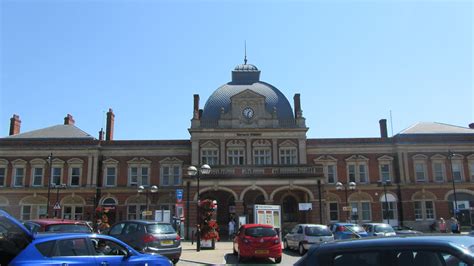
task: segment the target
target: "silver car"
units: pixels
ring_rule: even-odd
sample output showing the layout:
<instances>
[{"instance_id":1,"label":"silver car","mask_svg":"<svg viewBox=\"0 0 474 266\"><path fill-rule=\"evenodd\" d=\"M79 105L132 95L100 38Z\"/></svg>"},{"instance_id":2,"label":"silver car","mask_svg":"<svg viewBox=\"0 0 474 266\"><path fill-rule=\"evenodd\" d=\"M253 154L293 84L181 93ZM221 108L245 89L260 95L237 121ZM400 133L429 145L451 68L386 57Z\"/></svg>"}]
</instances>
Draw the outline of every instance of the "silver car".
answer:
<instances>
[{"instance_id":1,"label":"silver car","mask_svg":"<svg viewBox=\"0 0 474 266\"><path fill-rule=\"evenodd\" d=\"M361 226L366 230L366 231L369 236L394 236L397 234L396 233L390 224L382 223L366 223Z\"/></svg>"},{"instance_id":2,"label":"silver car","mask_svg":"<svg viewBox=\"0 0 474 266\"><path fill-rule=\"evenodd\" d=\"M122 221L115 224L107 231L107 234L121 240L140 252L154 254L159 254L168 257L173 263L177 263L181 255L182 250L180 237L173 228L171 224L145 220L131 220L127 221Z\"/></svg>"},{"instance_id":3,"label":"silver car","mask_svg":"<svg viewBox=\"0 0 474 266\"><path fill-rule=\"evenodd\" d=\"M299 254L302 255L309 249L311 245L318 245L325 242L333 241L334 237L332 233L326 225L314 224L297 224L284 238L284 249L294 249L298 250Z\"/></svg>"}]
</instances>

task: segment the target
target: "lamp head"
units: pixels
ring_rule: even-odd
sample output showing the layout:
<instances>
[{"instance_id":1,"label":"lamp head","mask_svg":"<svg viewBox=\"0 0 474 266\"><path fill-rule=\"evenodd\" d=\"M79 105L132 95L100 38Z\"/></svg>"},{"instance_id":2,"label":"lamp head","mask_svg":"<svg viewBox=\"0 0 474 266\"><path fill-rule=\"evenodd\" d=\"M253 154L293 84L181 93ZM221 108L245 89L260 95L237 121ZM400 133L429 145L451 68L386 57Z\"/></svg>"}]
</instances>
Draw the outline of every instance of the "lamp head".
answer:
<instances>
[{"instance_id":1,"label":"lamp head","mask_svg":"<svg viewBox=\"0 0 474 266\"><path fill-rule=\"evenodd\" d=\"M343 185L341 182L337 182L336 185L336 189L338 190L342 190L344 186Z\"/></svg>"},{"instance_id":2,"label":"lamp head","mask_svg":"<svg viewBox=\"0 0 474 266\"><path fill-rule=\"evenodd\" d=\"M145 189L144 186L139 186L138 189L139 194L140 193L144 192Z\"/></svg>"},{"instance_id":3,"label":"lamp head","mask_svg":"<svg viewBox=\"0 0 474 266\"><path fill-rule=\"evenodd\" d=\"M354 190L356 187L356 183L354 182L349 182L349 189Z\"/></svg>"},{"instance_id":4,"label":"lamp head","mask_svg":"<svg viewBox=\"0 0 474 266\"><path fill-rule=\"evenodd\" d=\"M154 193L158 191L158 187L155 185L153 185L150 190L153 194Z\"/></svg>"},{"instance_id":5,"label":"lamp head","mask_svg":"<svg viewBox=\"0 0 474 266\"><path fill-rule=\"evenodd\" d=\"M191 176L195 176L197 173L197 168L194 166L189 166L187 170L188 175Z\"/></svg>"},{"instance_id":6,"label":"lamp head","mask_svg":"<svg viewBox=\"0 0 474 266\"><path fill-rule=\"evenodd\" d=\"M203 164L205 165L202 165L200 169L202 174L206 175L210 173L211 171L211 167L207 164Z\"/></svg>"}]
</instances>

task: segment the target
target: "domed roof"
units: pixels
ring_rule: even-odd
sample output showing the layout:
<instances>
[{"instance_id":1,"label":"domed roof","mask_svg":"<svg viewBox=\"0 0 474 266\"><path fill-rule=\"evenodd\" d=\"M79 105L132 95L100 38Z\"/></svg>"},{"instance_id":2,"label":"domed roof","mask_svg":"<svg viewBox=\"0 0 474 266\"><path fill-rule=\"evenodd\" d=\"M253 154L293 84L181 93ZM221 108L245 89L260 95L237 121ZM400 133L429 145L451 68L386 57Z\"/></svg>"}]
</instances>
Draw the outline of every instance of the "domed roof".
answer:
<instances>
[{"instance_id":1,"label":"domed roof","mask_svg":"<svg viewBox=\"0 0 474 266\"><path fill-rule=\"evenodd\" d=\"M201 118L202 122L208 122L217 121L220 117L223 108L225 114L229 111L231 103L231 97L244 91L245 90L250 90L265 97L265 109L272 114L276 110L278 120L286 122L283 124L295 124L289 121L294 121L294 116L291 105L283 93L273 86L259 80L260 71L253 65L249 64L237 65L232 72L232 81L219 87L218 89L214 91L205 104ZM205 124L214 124L212 123L202 123Z\"/></svg>"}]
</instances>

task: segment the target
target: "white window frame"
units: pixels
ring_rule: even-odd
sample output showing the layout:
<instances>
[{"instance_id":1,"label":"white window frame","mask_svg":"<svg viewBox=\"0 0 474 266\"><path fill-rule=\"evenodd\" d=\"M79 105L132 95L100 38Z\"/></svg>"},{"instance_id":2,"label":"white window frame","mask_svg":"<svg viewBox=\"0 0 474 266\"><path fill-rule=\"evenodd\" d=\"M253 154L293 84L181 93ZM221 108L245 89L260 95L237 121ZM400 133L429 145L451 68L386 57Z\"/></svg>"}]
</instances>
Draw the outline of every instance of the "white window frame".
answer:
<instances>
[{"instance_id":1,"label":"white window frame","mask_svg":"<svg viewBox=\"0 0 474 266\"><path fill-rule=\"evenodd\" d=\"M218 148L202 148L201 151L201 164L207 164L211 166L219 165L219 152Z\"/></svg>"},{"instance_id":2,"label":"white window frame","mask_svg":"<svg viewBox=\"0 0 474 266\"><path fill-rule=\"evenodd\" d=\"M362 184L368 184L370 179L369 180L368 163L368 158L358 155L354 155L346 159L346 166L347 182L354 182ZM354 180L351 180L351 172L354 176ZM355 171L351 171L351 168L355 169L353 170ZM365 180L362 180L362 176L363 178ZM360 170L363 168L363 171Z\"/></svg>"},{"instance_id":3,"label":"white window frame","mask_svg":"<svg viewBox=\"0 0 474 266\"><path fill-rule=\"evenodd\" d=\"M339 214L340 208L340 203L336 201L329 201L327 207L328 205L328 220L331 222L335 222L340 221L340 212ZM336 220L331 219L331 213L337 214L336 215ZM335 205L336 206L336 210L331 210L331 204Z\"/></svg>"},{"instance_id":4,"label":"white window frame","mask_svg":"<svg viewBox=\"0 0 474 266\"><path fill-rule=\"evenodd\" d=\"M166 164L161 166L160 182L160 186L180 186L182 183L182 165L180 164ZM168 173L166 173L166 169L168 169ZM166 178L168 182L164 182L166 181ZM177 169L177 173L175 172Z\"/></svg>"},{"instance_id":5,"label":"white window frame","mask_svg":"<svg viewBox=\"0 0 474 266\"><path fill-rule=\"evenodd\" d=\"M81 185L81 180L82 168L80 167L69 167L69 172L68 177L69 175L68 181L68 185L72 187L80 187ZM78 178L78 182L77 184L73 184L72 182L74 177L76 177ZM73 173L75 169L77 169L79 173L78 173L73 176L74 173Z\"/></svg>"},{"instance_id":6,"label":"white window frame","mask_svg":"<svg viewBox=\"0 0 474 266\"><path fill-rule=\"evenodd\" d=\"M413 205L414 209L415 220L418 221L428 220L429 221L434 220L436 216L435 212L435 208L436 209L434 200L428 199L424 200L415 200ZM431 202L432 206L432 208L428 209L426 205L427 202ZM420 204L421 209L416 207L417 203ZM429 217L430 211L431 209L431 213L432 217Z\"/></svg>"},{"instance_id":7,"label":"white window frame","mask_svg":"<svg viewBox=\"0 0 474 266\"><path fill-rule=\"evenodd\" d=\"M117 167L112 165L109 165L105 166L105 174L104 179L103 186L108 187L116 187L117 185ZM111 174L109 174L109 169L113 169L113 175ZM111 184L108 182L110 177L113 181Z\"/></svg>"},{"instance_id":8,"label":"white window frame","mask_svg":"<svg viewBox=\"0 0 474 266\"><path fill-rule=\"evenodd\" d=\"M109 158L103 161L103 172L104 174L102 182L102 186L109 187L117 187L118 177L119 166L118 168L119 161L116 160L111 158ZM113 184L108 184L108 177L109 179L108 170L110 168L114 168Z\"/></svg>"},{"instance_id":9,"label":"white window frame","mask_svg":"<svg viewBox=\"0 0 474 266\"><path fill-rule=\"evenodd\" d=\"M428 169L427 163L428 157L425 155L419 154L412 157L413 159L413 163L414 179L415 183L423 183L428 181L428 173L427 169ZM419 177L418 173L422 173L423 175L423 180ZM422 167L420 169L416 168L418 167ZM420 170L422 171L417 171Z\"/></svg>"},{"instance_id":10,"label":"white window frame","mask_svg":"<svg viewBox=\"0 0 474 266\"><path fill-rule=\"evenodd\" d=\"M62 179L63 167L55 167L53 163L52 173L53 171L51 178L51 185L53 186L57 185L61 185L62 182L61 182L63 178ZM58 178L57 182L55 182L55 179ZM59 175L57 175L57 172L59 172Z\"/></svg>"},{"instance_id":11,"label":"white window frame","mask_svg":"<svg viewBox=\"0 0 474 266\"><path fill-rule=\"evenodd\" d=\"M150 184L151 170L151 161L147 160L143 158L135 158L128 162L128 185L131 186L141 186L139 185L147 186ZM136 178L137 178L136 182L132 182L132 169L136 169L135 168L137 169L137 174ZM145 168L146 170L146 175L144 172Z\"/></svg>"},{"instance_id":12,"label":"white window frame","mask_svg":"<svg viewBox=\"0 0 474 266\"><path fill-rule=\"evenodd\" d=\"M146 204L137 204L133 203L135 204L130 204L126 205L127 207L127 216L128 220L134 220L141 219L142 217L142 212L146 210ZM130 212L130 207L134 207L135 208L135 212L134 213Z\"/></svg>"},{"instance_id":13,"label":"white window frame","mask_svg":"<svg viewBox=\"0 0 474 266\"><path fill-rule=\"evenodd\" d=\"M85 210L85 206L81 205L71 204L64 204L64 206L62 206L62 217L63 219L80 220L84 220ZM71 212L69 213L65 212L67 208L71 208ZM82 208L82 212L78 211L79 208Z\"/></svg>"},{"instance_id":14,"label":"white window frame","mask_svg":"<svg viewBox=\"0 0 474 266\"><path fill-rule=\"evenodd\" d=\"M25 177L26 167L22 166L15 166L13 170L14 176L12 181L13 183L13 187L24 187L25 185ZM21 184L19 184L17 185L18 178L20 178ZM21 174L19 173L20 171L21 173Z\"/></svg>"},{"instance_id":15,"label":"white window frame","mask_svg":"<svg viewBox=\"0 0 474 266\"><path fill-rule=\"evenodd\" d=\"M379 182L393 182L393 157L385 155L379 158L378 157L379 171ZM387 166L387 169L382 169Z\"/></svg>"},{"instance_id":16,"label":"white window frame","mask_svg":"<svg viewBox=\"0 0 474 266\"><path fill-rule=\"evenodd\" d=\"M433 161L432 163L433 181L434 182L438 183L442 183L445 182L446 178L446 172L445 165L443 162L437 161ZM437 169L437 167L440 167L440 169Z\"/></svg>"},{"instance_id":17,"label":"white window frame","mask_svg":"<svg viewBox=\"0 0 474 266\"><path fill-rule=\"evenodd\" d=\"M297 148L295 147L280 147L279 150L279 163L283 165L293 165L297 164Z\"/></svg>"},{"instance_id":18,"label":"white window frame","mask_svg":"<svg viewBox=\"0 0 474 266\"><path fill-rule=\"evenodd\" d=\"M30 220L32 219L33 209L33 205L29 204L24 204L26 205L21 205L21 214L20 216L22 220ZM29 208L29 212L26 212L25 208ZM27 215L29 216L24 216Z\"/></svg>"},{"instance_id":19,"label":"white window frame","mask_svg":"<svg viewBox=\"0 0 474 266\"><path fill-rule=\"evenodd\" d=\"M44 174L44 167L40 166L35 166L31 168L31 186L34 187L39 187L43 186ZM39 178L39 184L36 184L35 181L37 181L37 178ZM41 171L40 172L38 175L37 170Z\"/></svg>"},{"instance_id":20,"label":"white window frame","mask_svg":"<svg viewBox=\"0 0 474 266\"><path fill-rule=\"evenodd\" d=\"M0 187L5 187L6 185L6 180L8 173L8 161L3 159L0 159L0 169L3 169L3 173L0 172Z\"/></svg>"},{"instance_id":21,"label":"white window frame","mask_svg":"<svg viewBox=\"0 0 474 266\"><path fill-rule=\"evenodd\" d=\"M451 178L455 178L454 181L455 182L459 183L464 181L464 171L463 160L459 156L455 156L451 159L450 164L452 176Z\"/></svg>"},{"instance_id":22,"label":"white window frame","mask_svg":"<svg viewBox=\"0 0 474 266\"><path fill-rule=\"evenodd\" d=\"M257 147L259 148L254 148L253 153L253 164L256 165L271 165L271 148L269 147Z\"/></svg>"},{"instance_id":23,"label":"white window frame","mask_svg":"<svg viewBox=\"0 0 474 266\"><path fill-rule=\"evenodd\" d=\"M228 148L227 151L227 164L230 165L244 165L245 163L245 149L243 148L234 147L232 148Z\"/></svg>"}]
</instances>

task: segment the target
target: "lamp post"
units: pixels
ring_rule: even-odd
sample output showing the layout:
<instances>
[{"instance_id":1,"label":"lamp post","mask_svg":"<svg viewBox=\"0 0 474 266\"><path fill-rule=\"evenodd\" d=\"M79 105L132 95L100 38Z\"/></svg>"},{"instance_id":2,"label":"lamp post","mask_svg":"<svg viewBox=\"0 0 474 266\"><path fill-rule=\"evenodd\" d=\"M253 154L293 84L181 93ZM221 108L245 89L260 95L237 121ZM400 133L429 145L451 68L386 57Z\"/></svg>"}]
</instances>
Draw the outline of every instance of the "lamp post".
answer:
<instances>
[{"instance_id":1,"label":"lamp post","mask_svg":"<svg viewBox=\"0 0 474 266\"><path fill-rule=\"evenodd\" d=\"M52 163L53 157L53 153L51 153L48 157L50 169L50 173L48 179L48 184L47 201L47 207L46 216L49 218L50 199L51 185L52 174L53 168Z\"/></svg>"},{"instance_id":2,"label":"lamp post","mask_svg":"<svg viewBox=\"0 0 474 266\"><path fill-rule=\"evenodd\" d=\"M456 216L458 215L457 210L458 209L457 200L456 190L455 183L454 173L452 159L456 154L449 150L448 153L448 157L450 161L450 170L451 174L453 191L454 199L454 216L457 218L455 219L459 218Z\"/></svg>"},{"instance_id":3,"label":"lamp post","mask_svg":"<svg viewBox=\"0 0 474 266\"><path fill-rule=\"evenodd\" d=\"M387 220L387 223L390 224L390 217L388 201L387 195L387 191L386 186L390 186L391 184L392 183L388 180L386 180L381 182L382 185L384 190L385 208L385 216Z\"/></svg>"},{"instance_id":4,"label":"lamp post","mask_svg":"<svg viewBox=\"0 0 474 266\"><path fill-rule=\"evenodd\" d=\"M59 190L61 189L65 189L67 188L66 184L57 184L53 187L56 189L56 201L55 206L59 204ZM59 210L55 209L55 217L57 218L61 218L58 215L57 211Z\"/></svg>"},{"instance_id":5,"label":"lamp post","mask_svg":"<svg viewBox=\"0 0 474 266\"><path fill-rule=\"evenodd\" d=\"M349 187L350 190L355 190L356 186L356 183L354 182L349 182L348 184L344 184L340 182L337 182L336 185L336 189L339 190L340 190L344 189L345 193L345 202L347 206L348 204L348 195L347 191ZM346 217L346 219L351 220L349 213L351 212L351 207L348 208L350 208L348 213Z\"/></svg>"},{"instance_id":6,"label":"lamp post","mask_svg":"<svg viewBox=\"0 0 474 266\"><path fill-rule=\"evenodd\" d=\"M148 210L148 198L149 192L154 193L156 193L158 191L158 187L155 185L152 186L148 189L143 186L143 185L138 187L138 193L142 193L145 192L146 198L146 208L145 210L147 214ZM143 216L146 216L146 215L143 215L143 212L142 214L142 218L143 220Z\"/></svg>"},{"instance_id":7,"label":"lamp post","mask_svg":"<svg viewBox=\"0 0 474 266\"><path fill-rule=\"evenodd\" d=\"M196 176L197 180L197 209L196 226L197 236L196 243L197 243L196 247L196 251L199 252L201 249L201 244L200 223L200 219L201 221L200 212L200 205L199 207L200 201L200 175L206 175L210 173L211 169L210 165L205 164L204 163L199 170L194 166L189 166L187 170L189 176Z\"/></svg>"}]
</instances>

